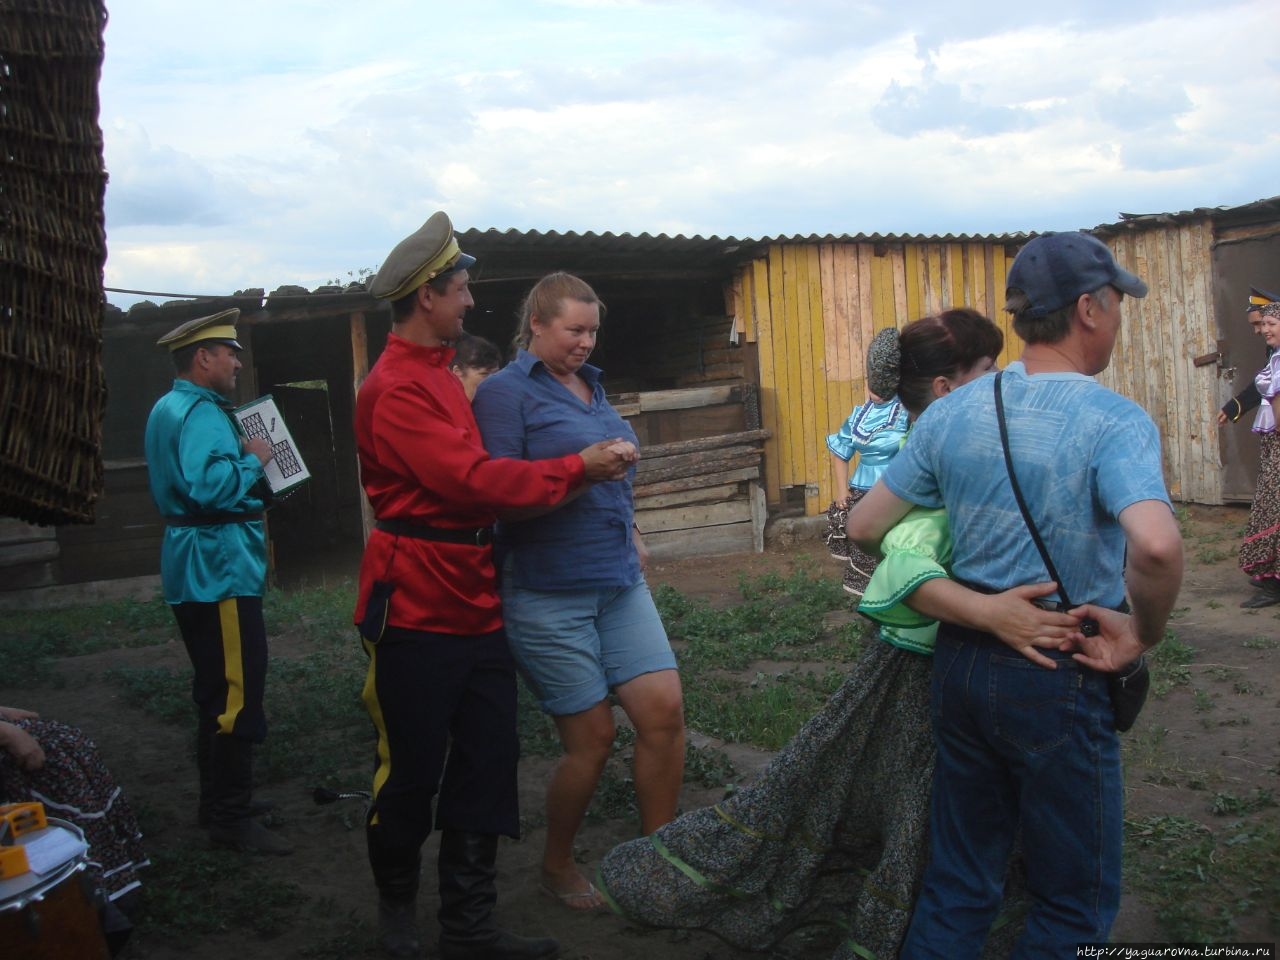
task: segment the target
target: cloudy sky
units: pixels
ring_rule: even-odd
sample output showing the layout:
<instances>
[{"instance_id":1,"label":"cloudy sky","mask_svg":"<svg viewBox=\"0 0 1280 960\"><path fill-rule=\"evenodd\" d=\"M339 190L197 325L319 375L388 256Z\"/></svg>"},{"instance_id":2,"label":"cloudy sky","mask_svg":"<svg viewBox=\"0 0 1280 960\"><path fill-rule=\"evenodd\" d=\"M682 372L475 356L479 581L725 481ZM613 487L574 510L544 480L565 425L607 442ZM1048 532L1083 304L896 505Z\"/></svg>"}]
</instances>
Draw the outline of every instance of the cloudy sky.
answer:
<instances>
[{"instance_id":1,"label":"cloudy sky","mask_svg":"<svg viewBox=\"0 0 1280 960\"><path fill-rule=\"evenodd\" d=\"M436 209L447 209L457 227L760 237L818 233L985 233L1090 227L1130 214L1245 203L1280 194L1280 10L1275 0L1093 0L1047 4L1024 0L803 0L474 0L461 6L421 0L221 0L217 3L118 0L111 4L100 97L107 166L108 286L179 293L213 294L292 283L310 287L378 263L388 250ZM139 298L111 294L123 306Z\"/></svg>"}]
</instances>

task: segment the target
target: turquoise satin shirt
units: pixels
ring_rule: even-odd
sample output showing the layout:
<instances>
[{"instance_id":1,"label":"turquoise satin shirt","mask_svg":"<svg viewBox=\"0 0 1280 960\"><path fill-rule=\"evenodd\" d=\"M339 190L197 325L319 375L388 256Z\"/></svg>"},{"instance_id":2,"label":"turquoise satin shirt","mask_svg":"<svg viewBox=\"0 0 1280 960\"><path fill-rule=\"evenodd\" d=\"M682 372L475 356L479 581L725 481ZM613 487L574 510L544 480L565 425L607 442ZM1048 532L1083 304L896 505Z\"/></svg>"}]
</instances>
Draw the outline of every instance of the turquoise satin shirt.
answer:
<instances>
[{"instance_id":1,"label":"turquoise satin shirt","mask_svg":"<svg viewBox=\"0 0 1280 960\"><path fill-rule=\"evenodd\" d=\"M152 409L146 425L145 448L152 497L165 518L189 518L222 513L260 514L265 504L252 488L264 475L258 457L243 451L239 434L221 397L216 392L178 378L170 392L161 397ZM262 596L265 582L267 554L262 520L199 526L167 526L162 544L161 571L163 594L167 603L214 602L236 596Z\"/></svg>"}]
</instances>

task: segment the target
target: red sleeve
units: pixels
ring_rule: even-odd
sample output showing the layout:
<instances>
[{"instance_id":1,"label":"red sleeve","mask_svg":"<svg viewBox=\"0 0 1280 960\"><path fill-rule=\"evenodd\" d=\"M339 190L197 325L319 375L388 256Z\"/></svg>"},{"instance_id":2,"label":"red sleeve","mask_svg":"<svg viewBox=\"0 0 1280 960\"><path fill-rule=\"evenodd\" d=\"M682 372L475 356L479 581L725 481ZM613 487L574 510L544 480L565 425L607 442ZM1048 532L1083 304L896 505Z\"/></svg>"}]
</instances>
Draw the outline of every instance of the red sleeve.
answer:
<instances>
[{"instance_id":1,"label":"red sleeve","mask_svg":"<svg viewBox=\"0 0 1280 960\"><path fill-rule=\"evenodd\" d=\"M404 381L389 387L377 399L372 418L372 442L375 462L400 478L399 488L409 476L431 498L451 507L491 512L507 508L546 506L557 503L585 480L585 467L579 454L538 461L490 458L482 445L474 417L462 391L434 391L428 384ZM379 515L376 489L368 491Z\"/></svg>"}]
</instances>

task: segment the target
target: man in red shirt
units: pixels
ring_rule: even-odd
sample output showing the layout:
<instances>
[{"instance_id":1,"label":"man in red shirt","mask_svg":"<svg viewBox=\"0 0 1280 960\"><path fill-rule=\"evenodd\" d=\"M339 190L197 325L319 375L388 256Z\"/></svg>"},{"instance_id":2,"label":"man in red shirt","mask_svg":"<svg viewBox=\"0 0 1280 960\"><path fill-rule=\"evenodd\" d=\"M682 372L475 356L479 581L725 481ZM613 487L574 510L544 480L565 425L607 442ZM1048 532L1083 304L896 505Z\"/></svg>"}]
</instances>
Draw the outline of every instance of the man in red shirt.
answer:
<instances>
[{"instance_id":1,"label":"man in red shirt","mask_svg":"<svg viewBox=\"0 0 1280 960\"><path fill-rule=\"evenodd\" d=\"M439 212L392 250L370 286L373 296L391 301L393 327L384 350L359 391L354 419L362 483L378 520L363 554L356 617L370 663L362 697L378 733L377 760L367 831L369 858L379 893L379 946L388 957L420 957L423 953L415 916L421 846L431 830L432 800L439 793L434 825L442 831L438 861L442 958L551 958L559 953L556 940L522 938L497 928L494 918L497 837L518 837L515 667L506 646L490 544L490 528L500 512L549 510L589 482L619 480L636 457L635 447L621 440L601 442L571 456L539 461L488 458L461 383L448 369L466 310L474 304L468 285L473 258L461 252L446 214Z\"/></svg>"}]
</instances>

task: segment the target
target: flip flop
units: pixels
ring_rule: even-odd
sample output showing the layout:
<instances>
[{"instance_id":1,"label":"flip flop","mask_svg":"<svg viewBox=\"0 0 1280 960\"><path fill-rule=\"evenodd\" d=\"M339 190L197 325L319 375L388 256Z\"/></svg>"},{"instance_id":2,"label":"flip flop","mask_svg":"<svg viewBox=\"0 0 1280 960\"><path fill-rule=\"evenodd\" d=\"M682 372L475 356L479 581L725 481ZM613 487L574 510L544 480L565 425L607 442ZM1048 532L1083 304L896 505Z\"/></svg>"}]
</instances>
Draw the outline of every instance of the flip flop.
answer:
<instances>
[{"instance_id":1,"label":"flip flop","mask_svg":"<svg viewBox=\"0 0 1280 960\"><path fill-rule=\"evenodd\" d=\"M593 883L588 882L587 890L564 893L558 893L544 882L540 882L540 889L543 894L556 900L563 905L570 909L585 912L603 907L606 903Z\"/></svg>"}]
</instances>

